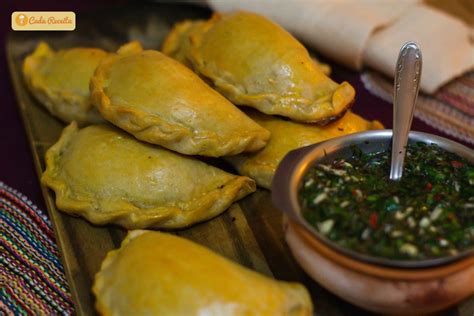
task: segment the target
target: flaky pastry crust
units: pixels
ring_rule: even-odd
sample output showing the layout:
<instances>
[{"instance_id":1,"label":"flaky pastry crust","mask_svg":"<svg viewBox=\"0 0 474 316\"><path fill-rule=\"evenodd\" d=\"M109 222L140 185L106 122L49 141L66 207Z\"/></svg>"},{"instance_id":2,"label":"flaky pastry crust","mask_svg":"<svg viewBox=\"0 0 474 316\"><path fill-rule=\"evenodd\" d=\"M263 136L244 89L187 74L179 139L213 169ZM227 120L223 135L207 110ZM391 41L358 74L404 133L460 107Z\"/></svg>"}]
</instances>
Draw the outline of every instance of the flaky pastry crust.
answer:
<instances>
[{"instance_id":1,"label":"flaky pastry crust","mask_svg":"<svg viewBox=\"0 0 474 316\"><path fill-rule=\"evenodd\" d=\"M216 157L237 154L242 152L258 150L265 145L270 133L255 123L236 107L206 84L187 67L157 51L149 50L143 51L139 45L133 42L120 49L118 53L107 57L97 69L91 81L91 91L92 99L102 115L109 121L130 133L140 140L159 145L184 154L210 156Z\"/></svg>"},{"instance_id":2,"label":"flaky pastry crust","mask_svg":"<svg viewBox=\"0 0 474 316\"><path fill-rule=\"evenodd\" d=\"M186 227L211 218L226 210L233 202L255 191L255 182L249 178L233 175L193 158L184 156L162 148L143 143L110 125L94 125L78 130L77 124L74 122L65 128L58 142L46 152L46 170L42 177L42 182L56 192L56 205L61 211L74 215L82 216L94 224L116 224L129 229L145 228L149 227L171 229Z\"/></svg>"},{"instance_id":3,"label":"flaky pastry crust","mask_svg":"<svg viewBox=\"0 0 474 316\"><path fill-rule=\"evenodd\" d=\"M212 18L206 21L185 21L176 25L169 34L162 47L163 52L189 66L198 74L211 81L216 89L235 104L252 107L266 114L284 116L296 121L313 122L323 125L335 120L343 115L353 102L355 95L355 90L348 82L337 84L324 74L325 70L311 58L306 48L282 28L264 17L250 12L239 11L228 14L214 14Z\"/></svg>"},{"instance_id":4,"label":"flaky pastry crust","mask_svg":"<svg viewBox=\"0 0 474 316\"><path fill-rule=\"evenodd\" d=\"M56 116L64 122L68 123L75 121L82 125L105 122L97 110L93 107L89 97L89 82L98 64L108 53L98 48L76 48L54 51L44 42L40 42L34 52L25 58L23 65L23 74L27 86L36 99L40 101L52 115Z\"/></svg>"}]
</instances>

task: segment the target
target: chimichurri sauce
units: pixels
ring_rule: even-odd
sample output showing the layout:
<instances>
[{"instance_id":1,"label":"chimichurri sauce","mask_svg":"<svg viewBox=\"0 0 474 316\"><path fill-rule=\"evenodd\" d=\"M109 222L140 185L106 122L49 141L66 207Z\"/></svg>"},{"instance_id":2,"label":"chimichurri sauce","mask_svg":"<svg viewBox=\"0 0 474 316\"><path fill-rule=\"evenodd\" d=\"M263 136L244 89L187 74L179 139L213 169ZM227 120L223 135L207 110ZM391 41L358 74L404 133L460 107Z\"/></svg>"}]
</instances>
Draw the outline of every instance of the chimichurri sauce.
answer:
<instances>
[{"instance_id":1,"label":"chimichurri sauce","mask_svg":"<svg viewBox=\"0 0 474 316\"><path fill-rule=\"evenodd\" d=\"M339 159L330 164L319 164L309 170L303 179L299 193L303 217L321 233L341 246L361 253L398 260L420 260L453 255L468 248L474 247L474 165L465 159L444 150L435 145L418 143L408 146L402 181L389 181L390 155L388 151L372 154L363 154L358 148L354 148L352 158L347 160Z\"/></svg>"}]
</instances>

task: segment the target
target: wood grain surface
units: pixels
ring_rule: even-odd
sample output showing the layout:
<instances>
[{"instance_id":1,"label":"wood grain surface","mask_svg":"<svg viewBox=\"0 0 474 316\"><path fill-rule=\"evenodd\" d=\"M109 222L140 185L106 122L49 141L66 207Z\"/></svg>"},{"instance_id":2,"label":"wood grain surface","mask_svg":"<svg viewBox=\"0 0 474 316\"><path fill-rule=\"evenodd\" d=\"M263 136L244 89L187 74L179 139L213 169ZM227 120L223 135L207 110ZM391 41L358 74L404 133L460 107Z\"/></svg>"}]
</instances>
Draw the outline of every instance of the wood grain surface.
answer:
<instances>
[{"instance_id":1,"label":"wood grain surface","mask_svg":"<svg viewBox=\"0 0 474 316\"><path fill-rule=\"evenodd\" d=\"M77 29L73 32L15 32L7 39L7 56L11 75L24 125L29 138L38 176L44 171L44 154L49 147L56 142L65 125L53 117L28 93L21 74L21 65L25 56L32 52L39 40L47 41L53 48L57 49L77 46L90 47L99 47L112 51L125 42L136 39L142 42L145 48L158 49L173 23L184 19L205 18L211 14L207 9L191 5L177 4L153 4L149 3L89 14L77 13ZM285 242L282 229L282 214L272 205L269 191L259 189L256 193L235 204L227 211L214 219L174 233L178 235L195 241L249 268L278 279L304 283L310 291L313 299L316 315L364 315L369 313L351 305L333 295L311 280L301 269L293 259ZM94 298L91 293L93 278L107 252L118 247L125 234L125 230L112 226L94 226L82 219L63 214L56 209L54 201L54 193L43 186L42 190L62 255L63 262L78 315L95 315ZM446 312L442 312L446 315L474 315L474 299L472 298Z\"/></svg>"}]
</instances>

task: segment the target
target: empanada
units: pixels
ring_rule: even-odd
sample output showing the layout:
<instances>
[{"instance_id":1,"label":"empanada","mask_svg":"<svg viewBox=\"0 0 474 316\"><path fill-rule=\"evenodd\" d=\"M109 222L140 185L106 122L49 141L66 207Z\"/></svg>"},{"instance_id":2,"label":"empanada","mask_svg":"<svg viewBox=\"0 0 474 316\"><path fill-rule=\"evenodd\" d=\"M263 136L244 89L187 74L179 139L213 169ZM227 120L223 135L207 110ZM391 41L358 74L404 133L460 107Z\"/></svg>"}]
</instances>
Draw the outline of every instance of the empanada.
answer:
<instances>
[{"instance_id":1,"label":"empanada","mask_svg":"<svg viewBox=\"0 0 474 316\"><path fill-rule=\"evenodd\" d=\"M57 207L64 212L82 216L94 224L114 223L129 229L150 227L159 228L181 228L212 218L225 210L235 201L254 191L255 185L254 181L246 177L232 175L217 168L208 165L196 159L178 154L159 147L140 142L129 135L109 125L93 125L80 130L73 121L63 132L59 141L48 150L46 156L46 170L42 177L42 182L55 191Z\"/></svg>"},{"instance_id":2,"label":"empanada","mask_svg":"<svg viewBox=\"0 0 474 316\"><path fill-rule=\"evenodd\" d=\"M240 11L226 15L216 14L208 21L186 21L175 26L165 41L162 49L164 53L173 57L191 67L200 75L210 80L216 89L235 104L253 107L266 114L277 114L297 121L327 123L341 116L353 102L355 91L349 83L337 84L325 75L320 66L312 60L304 46L282 28L264 17L248 12Z\"/></svg>"},{"instance_id":3,"label":"empanada","mask_svg":"<svg viewBox=\"0 0 474 316\"><path fill-rule=\"evenodd\" d=\"M149 50L144 51L134 42L121 48L118 53L105 58L96 71L91 81L91 90L92 98L104 118L132 134L138 139L163 146L169 149L188 155L220 156L237 154L246 151L254 151L264 147L269 137L269 132L255 123L236 107L206 84L195 74L185 66L157 51Z\"/></svg>"},{"instance_id":4,"label":"empanada","mask_svg":"<svg viewBox=\"0 0 474 316\"><path fill-rule=\"evenodd\" d=\"M96 310L103 315L187 315L191 316L208 315L224 316L245 315L291 315L295 316L312 315L312 305L308 292L301 284L277 281L256 273L212 252L206 248L183 238L160 232L144 231L131 231L123 241L120 249L109 252L102 264L100 271L96 274L93 289L96 299Z\"/></svg>"},{"instance_id":5,"label":"empanada","mask_svg":"<svg viewBox=\"0 0 474 316\"><path fill-rule=\"evenodd\" d=\"M303 124L281 119L277 117L265 115L255 111L250 111L246 113L259 124L269 130L272 134L271 138L267 146L258 152L249 154L244 154L226 158L238 171L242 175L248 176L255 180L260 187L270 189L273 177L277 167L280 162L288 152L294 149L323 141L332 138L366 130L379 129L383 128L382 124L377 121L370 122L355 114L349 111L339 120L325 126L320 126L313 124Z\"/></svg>"},{"instance_id":6,"label":"empanada","mask_svg":"<svg viewBox=\"0 0 474 316\"><path fill-rule=\"evenodd\" d=\"M26 57L23 64L23 75L29 89L32 93L48 110L53 115L67 123L75 121L82 125L87 124L105 122L96 109L92 106L89 96L89 81L99 63L108 53L98 48L76 48L61 50L54 52L46 43L41 42L33 53Z\"/></svg>"}]
</instances>

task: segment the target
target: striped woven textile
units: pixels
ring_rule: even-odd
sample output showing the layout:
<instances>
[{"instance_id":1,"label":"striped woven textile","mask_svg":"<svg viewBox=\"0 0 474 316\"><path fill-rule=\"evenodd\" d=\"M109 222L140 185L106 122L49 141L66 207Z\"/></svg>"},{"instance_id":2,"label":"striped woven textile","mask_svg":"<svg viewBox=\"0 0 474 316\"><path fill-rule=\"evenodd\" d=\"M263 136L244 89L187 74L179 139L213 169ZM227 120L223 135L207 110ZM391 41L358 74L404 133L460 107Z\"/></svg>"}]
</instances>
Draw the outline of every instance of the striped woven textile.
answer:
<instances>
[{"instance_id":1,"label":"striped woven textile","mask_svg":"<svg viewBox=\"0 0 474 316\"><path fill-rule=\"evenodd\" d=\"M450 82L431 95L420 93L417 102L414 115L421 120L432 127L459 139L469 143L474 144L474 70ZM388 102L392 103L393 95L393 82L378 73L370 71L366 71L360 75L366 89Z\"/></svg>"},{"instance_id":2,"label":"striped woven textile","mask_svg":"<svg viewBox=\"0 0 474 316\"><path fill-rule=\"evenodd\" d=\"M54 234L48 219L43 213L24 196L0 181L0 208L1 212L0 219L1 232L0 247L0 315L70 315L74 313L73 305L55 241Z\"/></svg>"}]
</instances>

